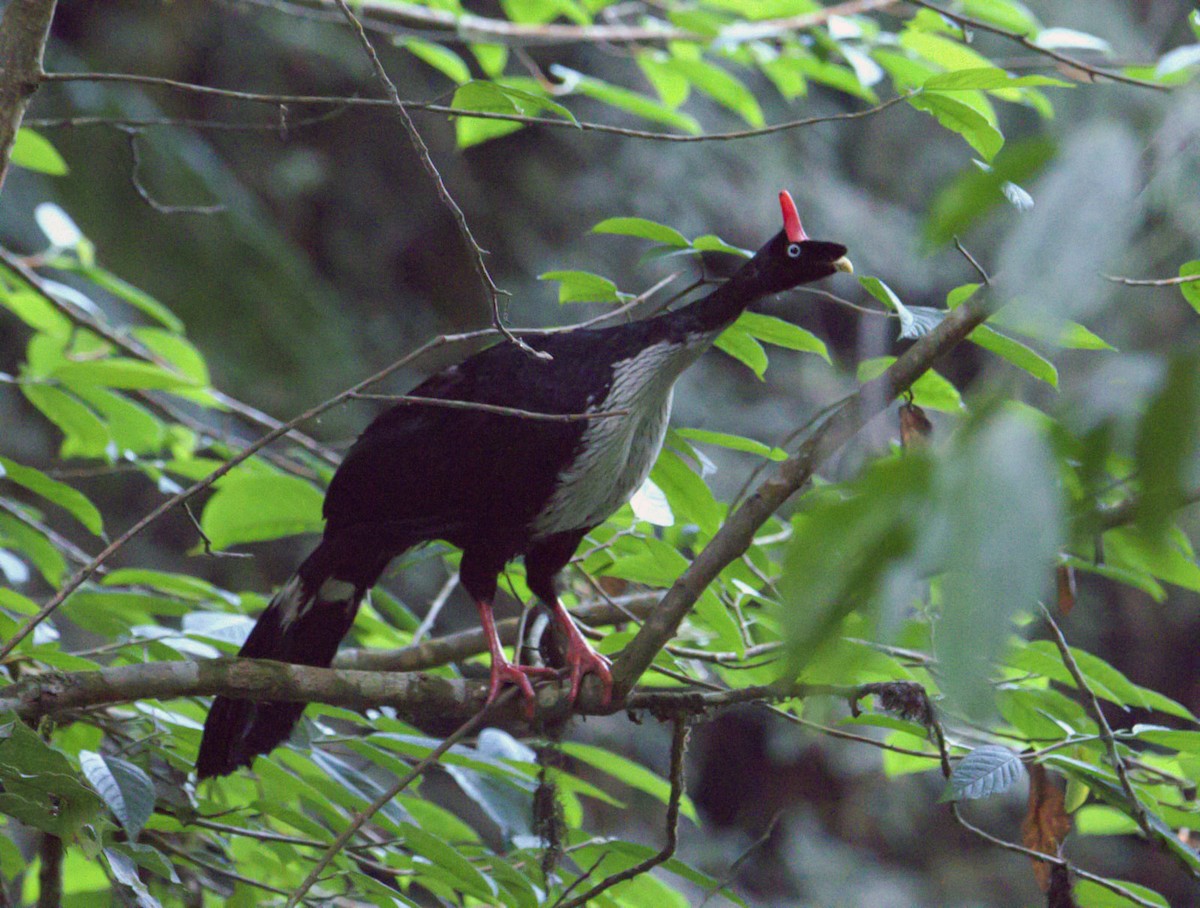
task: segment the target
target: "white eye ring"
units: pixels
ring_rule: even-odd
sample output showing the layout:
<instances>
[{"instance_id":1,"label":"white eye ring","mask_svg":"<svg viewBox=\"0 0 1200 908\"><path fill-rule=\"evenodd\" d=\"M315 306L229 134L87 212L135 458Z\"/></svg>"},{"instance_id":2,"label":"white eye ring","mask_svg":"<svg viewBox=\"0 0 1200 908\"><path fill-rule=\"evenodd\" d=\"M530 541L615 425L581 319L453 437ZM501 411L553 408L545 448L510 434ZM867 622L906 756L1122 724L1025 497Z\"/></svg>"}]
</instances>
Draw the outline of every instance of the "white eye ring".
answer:
<instances>
[{"instance_id":1,"label":"white eye ring","mask_svg":"<svg viewBox=\"0 0 1200 908\"><path fill-rule=\"evenodd\" d=\"M801 248L799 244L792 243L794 244L789 244L786 250L787 254L790 258L798 258L801 254Z\"/></svg>"}]
</instances>

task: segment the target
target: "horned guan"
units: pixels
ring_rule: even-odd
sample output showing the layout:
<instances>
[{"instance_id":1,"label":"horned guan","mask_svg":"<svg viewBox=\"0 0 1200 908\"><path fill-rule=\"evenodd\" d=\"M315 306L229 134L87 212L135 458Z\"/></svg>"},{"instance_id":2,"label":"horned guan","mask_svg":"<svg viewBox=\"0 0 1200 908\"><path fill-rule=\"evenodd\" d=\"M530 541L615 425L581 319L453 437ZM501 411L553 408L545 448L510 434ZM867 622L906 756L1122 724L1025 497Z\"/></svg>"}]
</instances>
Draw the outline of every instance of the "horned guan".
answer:
<instances>
[{"instance_id":1,"label":"horned guan","mask_svg":"<svg viewBox=\"0 0 1200 908\"><path fill-rule=\"evenodd\" d=\"M460 581L477 605L491 657L489 703L505 684L516 684L531 707L534 695L530 678L556 674L552 669L517 664L505 657L491 611L499 576L508 561L523 555L529 589L548 607L565 637L572 701L585 674L597 675L606 701L613 687L608 660L589 645L556 595L556 579L586 535L626 502L645 480L665 439L675 381L749 305L766 296L851 269L844 245L808 239L789 193L782 192L783 229L710 294L686 306L649 319L602 328L524 336L529 345L552 356L548 361L533 358L510 342L500 342L430 377L411 392L416 396L491 405L546 414L603 414L598 418L552 422L478 409L397 405L377 416L349 451L330 483L323 507L326 524L322 541L269 603L241 649L239 655L316 666L329 666L363 599L393 558L425 541L444 540L461 549ZM197 761L198 777L225 775L270 751L289 736L305 704L216 698L208 717Z\"/></svg>"}]
</instances>

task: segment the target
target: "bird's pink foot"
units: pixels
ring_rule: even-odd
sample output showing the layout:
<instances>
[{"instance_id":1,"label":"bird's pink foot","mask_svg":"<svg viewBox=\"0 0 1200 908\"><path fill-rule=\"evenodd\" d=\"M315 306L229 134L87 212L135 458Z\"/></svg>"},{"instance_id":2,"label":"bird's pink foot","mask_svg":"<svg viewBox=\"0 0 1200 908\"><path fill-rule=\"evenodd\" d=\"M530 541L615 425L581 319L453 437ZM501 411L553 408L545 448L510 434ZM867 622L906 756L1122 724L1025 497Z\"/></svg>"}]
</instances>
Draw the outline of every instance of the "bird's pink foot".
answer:
<instances>
[{"instance_id":1,"label":"bird's pink foot","mask_svg":"<svg viewBox=\"0 0 1200 908\"><path fill-rule=\"evenodd\" d=\"M516 684L525 702L525 713L532 720L536 705L536 696L529 678L555 677L558 673L550 668L520 665L509 661L501 656L492 660L489 689L486 703L491 704L499 695L505 684Z\"/></svg>"},{"instance_id":2,"label":"bird's pink foot","mask_svg":"<svg viewBox=\"0 0 1200 908\"><path fill-rule=\"evenodd\" d=\"M602 685L602 695L601 704L606 707L611 702L613 683L610 660L596 651L577 630L570 636L566 658L567 663L570 668L570 700L572 704L577 700L583 677L587 674L595 674Z\"/></svg>"}]
</instances>

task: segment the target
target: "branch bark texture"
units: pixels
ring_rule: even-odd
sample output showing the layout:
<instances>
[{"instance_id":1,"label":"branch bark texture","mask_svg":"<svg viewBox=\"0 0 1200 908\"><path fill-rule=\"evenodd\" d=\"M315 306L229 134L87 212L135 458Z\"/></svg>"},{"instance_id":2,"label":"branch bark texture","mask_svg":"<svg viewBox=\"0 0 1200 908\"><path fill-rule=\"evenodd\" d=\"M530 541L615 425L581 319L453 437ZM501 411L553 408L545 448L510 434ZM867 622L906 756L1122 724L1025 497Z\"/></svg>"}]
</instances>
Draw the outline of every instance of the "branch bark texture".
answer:
<instances>
[{"instance_id":1,"label":"branch bark texture","mask_svg":"<svg viewBox=\"0 0 1200 908\"><path fill-rule=\"evenodd\" d=\"M12 148L26 109L44 74L42 66L44 51L57 0L11 0L0 20L0 123L0 190L3 186L8 169Z\"/></svg>"}]
</instances>

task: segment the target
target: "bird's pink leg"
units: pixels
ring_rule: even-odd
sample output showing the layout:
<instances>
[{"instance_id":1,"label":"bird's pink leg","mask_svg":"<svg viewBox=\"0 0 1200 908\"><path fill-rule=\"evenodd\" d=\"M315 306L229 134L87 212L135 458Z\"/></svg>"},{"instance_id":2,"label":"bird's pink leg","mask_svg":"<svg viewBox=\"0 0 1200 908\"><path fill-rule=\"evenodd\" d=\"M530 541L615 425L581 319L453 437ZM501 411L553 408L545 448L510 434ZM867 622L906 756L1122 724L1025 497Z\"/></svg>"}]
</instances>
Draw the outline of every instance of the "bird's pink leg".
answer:
<instances>
[{"instance_id":1,"label":"bird's pink leg","mask_svg":"<svg viewBox=\"0 0 1200 908\"><path fill-rule=\"evenodd\" d=\"M498 696L504 684L513 683L519 688L526 705L526 713L529 718L533 717L536 704L536 697L529 677L553 677L557 675L556 671L550 668L520 665L509 661L504 652L498 633L493 614L492 605L488 600L481 599L476 602L491 658L490 682L487 703L492 703Z\"/></svg>"},{"instance_id":2,"label":"bird's pink leg","mask_svg":"<svg viewBox=\"0 0 1200 908\"><path fill-rule=\"evenodd\" d=\"M555 598L552 608L553 617L567 636L568 643L566 660L571 672L570 702L574 703L577 698L584 675L591 673L596 675L602 686L602 705L607 706L611 700L613 684L609 660L594 649L583 636L560 600Z\"/></svg>"}]
</instances>

